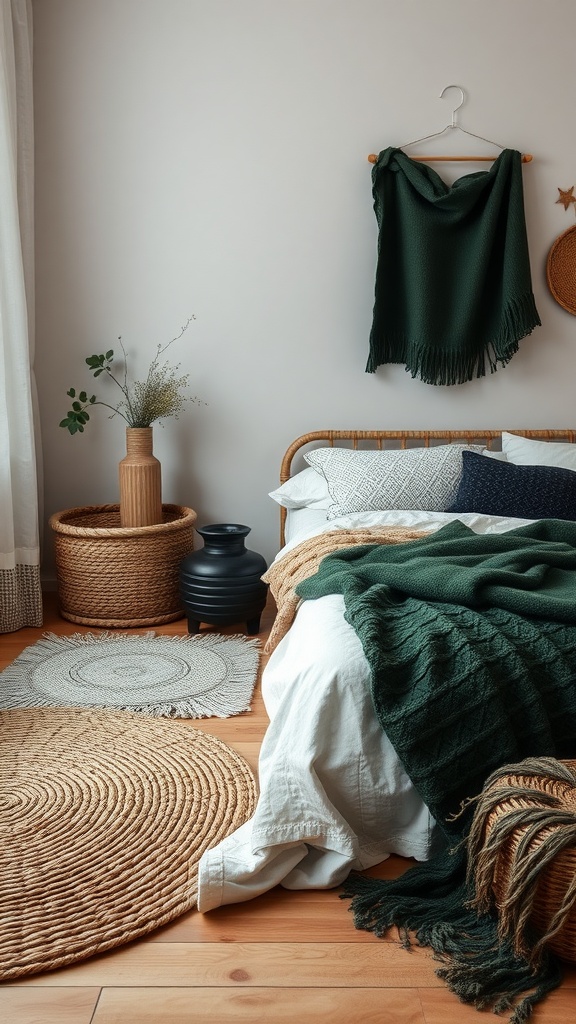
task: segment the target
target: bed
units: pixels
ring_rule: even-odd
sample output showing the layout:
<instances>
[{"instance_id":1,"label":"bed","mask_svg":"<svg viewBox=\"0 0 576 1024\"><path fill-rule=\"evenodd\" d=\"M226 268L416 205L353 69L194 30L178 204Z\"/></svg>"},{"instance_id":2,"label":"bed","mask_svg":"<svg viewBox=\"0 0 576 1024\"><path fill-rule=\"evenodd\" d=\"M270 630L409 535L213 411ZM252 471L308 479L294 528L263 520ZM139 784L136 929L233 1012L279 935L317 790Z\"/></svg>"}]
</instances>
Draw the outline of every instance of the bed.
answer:
<instances>
[{"instance_id":1,"label":"bed","mask_svg":"<svg viewBox=\"0 0 576 1024\"><path fill-rule=\"evenodd\" d=\"M260 795L254 818L203 857L199 869L198 909L203 913L221 905L248 900L278 884L288 889L336 887L353 871L361 871L395 854L425 863L445 842L429 809L408 776L394 746L375 715L370 686L371 670L357 633L344 617L344 598L338 593L300 602L293 584L313 573L330 546L388 542L388 531L396 532L394 543L430 535L457 521L476 535L495 536L548 519L576 520L576 430L476 430L463 431L318 431L303 435L290 445L281 461L280 486L270 493L280 507L280 550L268 572L279 610L269 641L261 688L270 723L262 744L259 766Z\"/></svg>"}]
</instances>

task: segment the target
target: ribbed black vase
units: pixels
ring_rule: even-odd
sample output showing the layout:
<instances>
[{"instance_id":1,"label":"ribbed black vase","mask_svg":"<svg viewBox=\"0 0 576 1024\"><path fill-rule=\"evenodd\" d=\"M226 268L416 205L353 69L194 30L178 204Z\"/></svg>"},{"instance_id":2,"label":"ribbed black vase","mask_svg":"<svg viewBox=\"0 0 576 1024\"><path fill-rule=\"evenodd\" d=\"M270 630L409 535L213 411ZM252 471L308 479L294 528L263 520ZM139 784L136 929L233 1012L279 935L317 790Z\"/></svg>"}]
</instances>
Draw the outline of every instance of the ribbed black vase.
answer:
<instances>
[{"instance_id":1,"label":"ribbed black vase","mask_svg":"<svg viewBox=\"0 0 576 1024\"><path fill-rule=\"evenodd\" d=\"M188 555L181 561L179 573L181 600L187 616L189 633L197 633L201 623L217 625L227 625L246 622L248 635L256 635L260 630L260 618L266 603L268 587L260 578L268 567L265 560L260 554L245 548L245 539L251 528L240 524L213 524L196 529L205 542L203 548Z\"/></svg>"}]
</instances>

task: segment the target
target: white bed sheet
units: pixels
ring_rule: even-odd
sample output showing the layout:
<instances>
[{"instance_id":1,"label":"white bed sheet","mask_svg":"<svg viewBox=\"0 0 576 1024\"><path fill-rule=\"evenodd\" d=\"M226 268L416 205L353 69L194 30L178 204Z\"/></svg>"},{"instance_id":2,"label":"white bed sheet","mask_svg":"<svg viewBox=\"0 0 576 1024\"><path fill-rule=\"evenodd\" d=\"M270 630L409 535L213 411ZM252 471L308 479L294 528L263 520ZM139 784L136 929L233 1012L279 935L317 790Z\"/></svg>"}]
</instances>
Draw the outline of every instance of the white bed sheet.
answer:
<instances>
[{"instance_id":1,"label":"white bed sheet","mask_svg":"<svg viewBox=\"0 0 576 1024\"><path fill-rule=\"evenodd\" d=\"M293 626L270 657L263 674L262 692L270 723L263 740L259 762L259 796L254 817L200 859L198 881L198 909L203 913L222 905L248 900L279 884L289 889L328 888L339 885L352 870L364 870L394 853L420 860L428 860L440 841L428 810L411 784L393 748L374 713L370 695L370 670L357 635L343 618L344 604L340 594L301 603ZM340 528L390 525L435 530L458 518L477 533L498 533L527 524L528 520L469 514L392 511L361 513L332 520L305 530L295 530L277 559L308 536Z\"/></svg>"}]
</instances>

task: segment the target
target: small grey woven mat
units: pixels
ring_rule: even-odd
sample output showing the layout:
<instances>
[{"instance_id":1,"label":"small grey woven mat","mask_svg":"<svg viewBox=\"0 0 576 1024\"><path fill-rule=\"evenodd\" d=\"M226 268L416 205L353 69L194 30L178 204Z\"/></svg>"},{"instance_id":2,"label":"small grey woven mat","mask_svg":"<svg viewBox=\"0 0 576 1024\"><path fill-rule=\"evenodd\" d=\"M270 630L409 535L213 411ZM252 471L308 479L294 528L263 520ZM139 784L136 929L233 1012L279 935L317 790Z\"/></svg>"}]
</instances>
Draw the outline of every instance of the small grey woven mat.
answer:
<instances>
[{"instance_id":1,"label":"small grey woven mat","mask_svg":"<svg viewBox=\"0 0 576 1024\"><path fill-rule=\"evenodd\" d=\"M208 634L179 637L101 633L64 636L46 633L40 641L24 650L0 675L0 708L53 707L68 706L125 710L154 716L179 718L226 717L249 710L258 669L260 641L239 635Z\"/></svg>"}]
</instances>

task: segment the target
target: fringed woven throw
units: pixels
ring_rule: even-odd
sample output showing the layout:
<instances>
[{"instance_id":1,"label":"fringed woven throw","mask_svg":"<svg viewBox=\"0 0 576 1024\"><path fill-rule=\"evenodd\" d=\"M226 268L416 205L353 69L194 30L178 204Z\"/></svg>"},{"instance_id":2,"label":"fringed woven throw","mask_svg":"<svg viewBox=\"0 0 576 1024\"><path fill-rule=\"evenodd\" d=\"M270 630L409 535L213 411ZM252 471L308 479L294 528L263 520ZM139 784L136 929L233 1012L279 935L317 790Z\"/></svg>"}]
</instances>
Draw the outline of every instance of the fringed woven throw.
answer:
<instances>
[{"instance_id":1,"label":"fringed woven throw","mask_svg":"<svg viewBox=\"0 0 576 1024\"><path fill-rule=\"evenodd\" d=\"M453 385L476 378L507 364L517 350L519 341L541 323L533 296L524 209L521 154L514 150L503 150L489 170L465 175L449 186L426 164L411 159L400 149L389 147L381 152L372 172L374 206L379 232L374 306L367 372L374 372L381 363L403 363L412 376L434 385Z\"/></svg>"},{"instance_id":2,"label":"fringed woven throw","mask_svg":"<svg viewBox=\"0 0 576 1024\"><path fill-rule=\"evenodd\" d=\"M564 959L575 961L576 952L576 760L562 761L552 758L528 758L517 764L504 766L488 777L481 793L472 803L476 806L467 841L468 878L473 881L475 896L472 906L481 913L495 908L498 912L499 936L509 938L517 953L537 967L547 945Z\"/></svg>"},{"instance_id":3,"label":"fringed woven throw","mask_svg":"<svg viewBox=\"0 0 576 1024\"><path fill-rule=\"evenodd\" d=\"M499 767L529 757L572 757L576 719L576 522L545 520L499 535L477 535L457 520L429 536L404 544L345 550L324 559L316 575L297 586L297 594L307 600L336 592L343 594L347 618L359 636L372 671L372 696L376 713L412 781L444 833L447 851L391 881L349 876L343 896L351 897L356 926L381 935L396 924L408 945L411 931L419 944L431 947L444 966L437 972L463 1001L501 1013L523 996L510 1019L516 1024L526 1021L534 1004L561 981L559 962L547 949L537 966L516 954L510 941L500 938L495 913L477 914L469 904L474 898L473 884L466 874L465 839L473 816L469 800L481 791L486 778Z\"/></svg>"}]
</instances>

